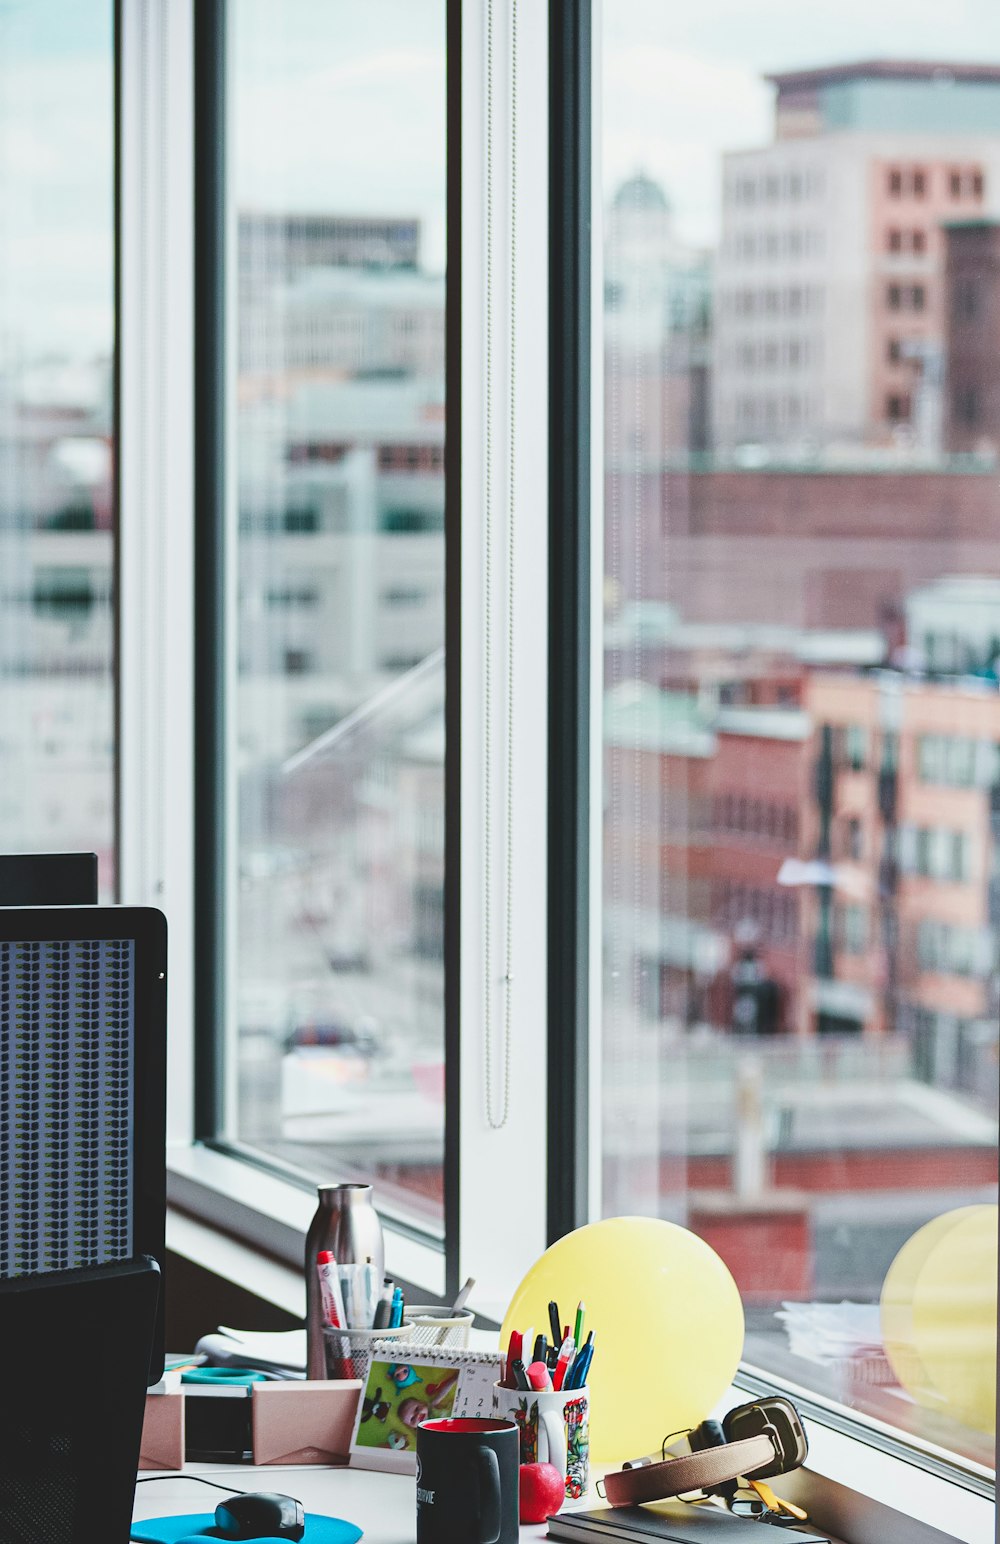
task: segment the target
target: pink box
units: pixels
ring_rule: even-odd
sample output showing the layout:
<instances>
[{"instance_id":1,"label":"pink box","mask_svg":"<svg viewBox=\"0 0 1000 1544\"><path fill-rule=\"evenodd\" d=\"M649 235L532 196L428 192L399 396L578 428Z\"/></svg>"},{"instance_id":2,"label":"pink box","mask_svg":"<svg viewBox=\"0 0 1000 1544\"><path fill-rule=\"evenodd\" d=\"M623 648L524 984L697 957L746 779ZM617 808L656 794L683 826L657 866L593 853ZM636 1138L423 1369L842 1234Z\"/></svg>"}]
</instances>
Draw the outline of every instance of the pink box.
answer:
<instances>
[{"instance_id":1,"label":"pink box","mask_svg":"<svg viewBox=\"0 0 1000 1544\"><path fill-rule=\"evenodd\" d=\"M147 1394L138 1466L140 1470L179 1470L185 1466L185 1407L183 1390L159 1394Z\"/></svg>"},{"instance_id":2,"label":"pink box","mask_svg":"<svg viewBox=\"0 0 1000 1544\"><path fill-rule=\"evenodd\" d=\"M349 1458L351 1437L362 1385L359 1380L266 1382L255 1385L252 1404L253 1451L255 1464L346 1464Z\"/></svg>"}]
</instances>

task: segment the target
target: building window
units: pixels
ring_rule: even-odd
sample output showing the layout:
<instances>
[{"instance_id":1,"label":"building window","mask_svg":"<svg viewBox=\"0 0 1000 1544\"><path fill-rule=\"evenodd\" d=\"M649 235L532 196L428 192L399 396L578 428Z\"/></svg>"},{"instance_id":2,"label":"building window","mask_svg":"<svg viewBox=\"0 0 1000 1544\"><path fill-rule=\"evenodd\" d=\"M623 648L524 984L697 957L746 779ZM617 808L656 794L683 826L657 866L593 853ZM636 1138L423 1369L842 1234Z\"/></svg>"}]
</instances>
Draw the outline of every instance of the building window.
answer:
<instances>
[{"instance_id":1,"label":"building window","mask_svg":"<svg viewBox=\"0 0 1000 1544\"><path fill-rule=\"evenodd\" d=\"M952 169L949 174L949 189L951 197L956 200L962 197L962 175L960 171L956 169Z\"/></svg>"},{"instance_id":2,"label":"building window","mask_svg":"<svg viewBox=\"0 0 1000 1544\"><path fill-rule=\"evenodd\" d=\"M926 298L926 293L924 285L915 285L911 287L910 296L910 302L913 310L919 312L924 310Z\"/></svg>"},{"instance_id":3,"label":"building window","mask_svg":"<svg viewBox=\"0 0 1000 1544\"><path fill-rule=\"evenodd\" d=\"M901 286L897 284L890 284L887 289L887 303L890 310L899 310L902 306L902 298L903 292Z\"/></svg>"},{"instance_id":4,"label":"building window","mask_svg":"<svg viewBox=\"0 0 1000 1544\"><path fill-rule=\"evenodd\" d=\"M926 252L927 244L927 239L926 232L920 229L916 229L912 233L911 239L912 249L915 254L922 255Z\"/></svg>"},{"instance_id":5,"label":"building window","mask_svg":"<svg viewBox=\"0 0 1000 1544\"><path fill-rule=\"evenodd\" d=\"M905 393L896 393L887 395L886 402L886 416L891 423L897 424L909 421L911 413L911 403L909 395Z\"/></svg>"},{"instance_id":6,"label":"building window","mask_svg":"<svg viewBox=\"0 0 1000 1544\"><path fill-rule=\"evenodd\" d=\"M898 338L891 338L887 341L886 352L886 356L889 363L898 363L903 359L902 350L902 341Z\"/></svg>"},{"instance_id":7,"label":"building window","mask_svg":"<svg viewBox=\"0 0 1000 1544\"><path fill-rule=\"evenodd\" d=\"M900 169L894 167L889 170L888 175L888 189L890 197L897 198L902 197L903 185L903 177Z\"/></svg>"},{"instance_id":8,"label":"building window","mask_svg":"<svg viewBox=\"0 0 1000 1544\"><path fill-rule=\"evenodd\" d=\"M915 168L912 175L912 188L913 196L917 198L921 198L925 196L927 185L927 175L924 169L920 168Z\"/></svg>"},{"instance_id":9,"label":"building window","mask_svg":"<svg viewBox=\"0 0 1000 1544\"><path fill-rule=\"evenodd\" d=\"M902 232L895 227L888 232L888 251L897 253L901 251L903 246Z\"/></svg>"},{"instance_id":10,"label":"building window","mask_svg":"<svg viewBox=\"0 0 1000 1544\"><path fill-rule=\"evenodd\" d=\"M980 396L978 388L974 386L961 386L955 389L954 398L954 408L956 420L967 427L974 428L980 421Z\"/></svg>"}]
</instances>

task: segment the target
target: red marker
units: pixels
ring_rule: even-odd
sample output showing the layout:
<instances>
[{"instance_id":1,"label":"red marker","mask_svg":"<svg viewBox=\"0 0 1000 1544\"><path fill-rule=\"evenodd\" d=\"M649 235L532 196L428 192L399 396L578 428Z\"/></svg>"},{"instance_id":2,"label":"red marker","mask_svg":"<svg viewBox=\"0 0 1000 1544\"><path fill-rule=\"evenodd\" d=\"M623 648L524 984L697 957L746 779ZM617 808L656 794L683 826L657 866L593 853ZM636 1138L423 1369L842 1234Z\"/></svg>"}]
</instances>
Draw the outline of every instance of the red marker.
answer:
<instances>
[{"instance_id":1,"label":"red marker","mask_svg":"<svg viewBox=\"0 0 1000 1544\"><path fill-rule=\"evenodd\" d=\"M553 1385L546 1363L542 1361L535 1361L527 1369L527 1376L532 1389L536 1391L552 1391Z\"/></svg>"},{"instance_id":2,"label":"red marker","mask_svg":"<svg viewBox=\"0 0 1000 1544\"><path fill-rule=\"evenodd\" d=\"M520 1332L512 1329L510 1337L503 1385L510 1388L516 1387L512 1374L513 1362L522 1358L522 1336Z\"/></svg>"},{"instance_id":3,"label":"red marker","mask_svg":"<svg viewBox=\"0 0 1000 1544\"><path fill-rule=\"evenodd\" d=\"M559 1392L562 1388L569 1367L575 1355L575 1344L571 1336L567 1335L562 1344L552 1380L554 1390Z\"/></svg>"}]
</instances>

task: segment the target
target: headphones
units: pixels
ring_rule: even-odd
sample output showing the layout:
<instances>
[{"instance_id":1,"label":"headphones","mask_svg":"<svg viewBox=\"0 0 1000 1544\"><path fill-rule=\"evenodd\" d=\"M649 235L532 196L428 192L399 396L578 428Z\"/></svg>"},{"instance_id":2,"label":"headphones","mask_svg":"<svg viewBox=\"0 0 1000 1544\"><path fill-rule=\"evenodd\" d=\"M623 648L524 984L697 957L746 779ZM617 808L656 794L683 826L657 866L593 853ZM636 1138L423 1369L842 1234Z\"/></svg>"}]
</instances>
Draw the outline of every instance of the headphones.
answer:
<instances>
[{"instance_id":1,"label":"headphones","mask_svg":"<svg viewBox=\"0 0 1000 1544\"><path fill-rule=\"evenodd\" d=\"M690 1453L662 1461L645 1457L625 1464L621 1471L607 1474L604 1483L607 1500L612 1507L634 1505L698 1491L724 1493L742 1476L762 1481L800 1466L807 1456L808 1444L798 1413L789 1400L776 1396L753 1401L729 1412L721 1423L706 1419L688 1434Z\"/></svg>"}]
</instances>

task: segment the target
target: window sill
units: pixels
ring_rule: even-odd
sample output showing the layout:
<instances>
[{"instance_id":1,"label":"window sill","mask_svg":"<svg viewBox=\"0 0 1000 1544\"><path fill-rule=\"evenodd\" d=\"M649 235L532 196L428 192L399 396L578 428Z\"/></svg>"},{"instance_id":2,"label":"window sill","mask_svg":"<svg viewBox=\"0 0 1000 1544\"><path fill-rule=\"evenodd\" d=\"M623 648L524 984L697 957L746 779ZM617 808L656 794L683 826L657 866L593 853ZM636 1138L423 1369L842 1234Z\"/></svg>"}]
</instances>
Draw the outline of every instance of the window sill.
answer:
<instances>
[{"instance_id":1,"label":"window sill","mask_svg":"<svg viewBox=\"0 0 1000 1544\"><path fill-rule=\"evenodd\" d=\"M833 1430L812 1419L805 1422L810 1448L808 1466L782 1479L778 1490L807 1509L813 1522L851 1544L943 1544L950 1540L964 1544L995 1544L995 1503L990 1499L854 1437Z\"/></svg>"},{"instance_id":2,"label":"window sill","mask_svg":"<svg viewBox=\"0 0 1000 1544\"><path fill-rule=\"evenodd\" d=\"M316 1206L315 1193L230 1155L194 1144L169 1148L167 1162L167 1199L170 1207L249 1247L251 1258L268 1256L290 1268L301 1278L305 1236ZM424 1290L431 1299L446 1295L444 1250L401 1230L383 1215L387 1272Z\"/></svg>"}]
</instances>

